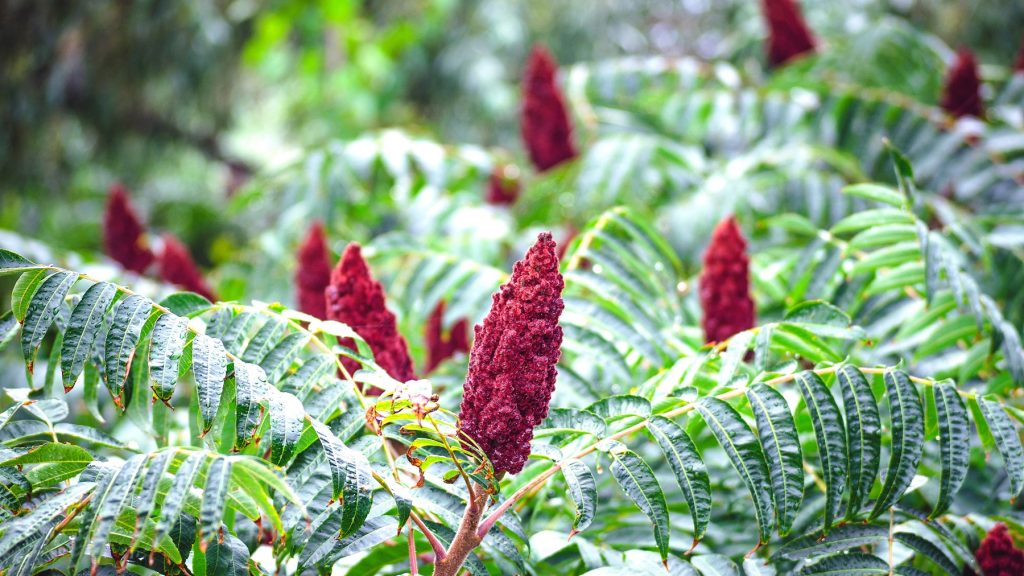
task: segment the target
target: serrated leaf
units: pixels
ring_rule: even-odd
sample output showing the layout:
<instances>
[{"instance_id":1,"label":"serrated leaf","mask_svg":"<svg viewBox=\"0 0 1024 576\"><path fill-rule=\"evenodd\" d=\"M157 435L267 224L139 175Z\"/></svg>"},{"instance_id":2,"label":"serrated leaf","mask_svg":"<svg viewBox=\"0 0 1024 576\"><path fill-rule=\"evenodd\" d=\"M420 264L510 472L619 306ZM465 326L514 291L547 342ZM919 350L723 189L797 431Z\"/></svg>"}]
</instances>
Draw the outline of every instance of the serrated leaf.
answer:
<instances>
[{"instance_id":1,"label":"serrated leaf","mask_svg":"<svg viewBox=\"0 0 1024 576\"><path fill-rule=\"evenodd\" d=\"M372 502L373 479L369 463L364 455L345 446L325 425L314 419L307 419L316 433L327 457L327 461L332 473L333 493L334 498L342 497L343 511L340 529L343 535L349 534L363 523L369 513Z\"/></svg>"},{"instance_id":2,"label":"serrated leaf","mask_svg":"<svg viewBox=\"0 0 1024 576\"><path fill-rule=\"evenodd\" d=\"M291 458L294 453L303 429L305 411L301 402L292 395L277 392L270 395L268 399L270 424L270 440L271 446L270 461L278 465L283 465Z\"/></svg>"},{"instance_id":3,"label":"serrated leaf","mask_svg":"<svg viewBox=\"0 0 1024 576\"><path fill-rule=\"evenodd\" d=\"M955 386L950 382L941 382L935 385L934 399L939 429L940 459L942 465L939 495L934 508L929 518L934 519L945 512L960 489L969 469L969 446L970 442L968 412Z\"/></svg>"},{"instance_id":4,"label":"serrated leaf","mask_svg":"<svg viewBox=\"0 0 1024 576\"><path fill-rule=\"evenodd\" d=\"M14 338L17 334L20 327L20 324L11 310L0 316L0 351L3 351L6 347Z\"/></svg>"},{"instance_id":5,"label":"serrated leaf","mask_svg":"<svg viewBox=\"0 0 1024 576\"><path fill-rule=\"evenodd\" d=\"M812 565L804 568L799 572L800 576L828 575L857 576L890 575L890 568L887 562L876 556L860 553L847 553L827 557Z\"/></svg>"},{"instance_id":6,"label":"serrated leaf","mask_svg":"<svg viewBox=\"0 0 1024 576\"><path fill-rule=\"evenodd\" d=\"M695 406L728 456L732 464L746 485L754 504L754 513L759 527L759 542L763 543L769 541L773 524L771 495L768 488L771 484L766 461L760 445L756 437L735 409L724 401L711 397L704 397L697 401Z\"/></svg>"},{"instance_id":7,"label":"serrated leaf","mask_svg":"<svg viewBox=\"0 0 1024 576\"><path fill-rule=\"evenodd\" d=\"M156 398L164 402L169 402L173 394L178 379L180 359L186 343L188 331L188 319L170 314L166 314L158 318L153 329L149 358L149 365L153 392Z\"/></svg>"},{"instance_id":8,"label":"serrated leaf","mask_svg":"<svg viewBox=\"0 0 1024 576\"><path fill-rule=\"evenodd\" d=\"M206 459L206 454L202 452L197 452L188 456L175 471L171 487L165 495L160 511L159 522L155 531L155 537L151 547L168 535L177 521L183 507L200 469Z\"/></svg>"},{"instance_id":9,"label":"serrated leaf","mask_svg":"<svg viewBox=\"0 0 1024 576\"><path fill-rule=\"evenodd\" d=\"M261 420L262 410L261 401L265 396L268 385L264 371L260 366L244 362L235 362L234 371L236 390L236 447L240 449L251 443Z\"/></svg>"},{"instance_id":10,"label":"serrated leaf","mask_svg":"<svg viewBox=\"0 0 1024 576\"><path fill-rule=\"evenodd\" d=\"M711 502L710 482L705 464L691 438L682 427L662 416L655 416L650 419L647 429L658 443L673 471L689 507L693 523L694 542L703 538L710 520Z\"/></svg>"},{"instance_id":11,"label":"serrated leaf","mask_svg":"<svg viewBox=\"0 0 1024 576\"><path fill-rule=\"evenodd\" d=\"M105 339L104 350L104 371L107 387L119 408L124 409L124 389L142 329L152 308L152 302L147 298L137 295L130 295L119 302L114 310L112 323Z\"/></svg>"},{"instance_id":12,"label":"serrated leaf","mask_svg":"<svg viewBox=\"0 0 1024 576\"><path fill-rule=\"evenodd\" d=\"M983 397L978 399L979 406L995 441L995 446L1003 460L1010 482L1010 498L1015 499L1019 496L1024 485L1024 451L1021 444L1020 437L1014 426L1012 421L998 402L989 398Z\"/></svg>"},{"instance_id":13,"label":"serrated leaf","mask_svg":"<svg viewBox=\"0 0 1024 576\"><path fill-rule=\"evenodd\" d=\"M754 334L748 330L737 334L731 337L724 355L722 357L721 368L718 375L717 380L719 386L726 386L731 382L736 373L737 369L747 352L754 338Z\"/></svg>"},{"instance_id":14,"label":"serrated leaf","mask_svg":"<svg viewBox=\"0 0 1024 576\"><path fill-rule=\"evenodd\" d=\"M937 546L933 542L917 534L906 532L898 532L894 534L894 539L927 558L939 567L944 573L956 576L963 573L963 570L959 567Z\"/></svg>"},{"instance_id":15,"label":"serrated leaf","mask_svg":"<svg viewBox=\"0 0 1024 576\"><path fill-rule=\"evenodd\" d=\"M655 541L663 561L667 560L670 532L668 508L665 496L650 466L635 453L623 447L615 447L609 453L612 459L610 472L625 493L650 520L653 524Z\"/></svg>"},{"instance_id":16,"label":"serrated leaf","mask_svg":"<svg viewBox=\"0 0 1024 576\"><path fill-rule=\"evenodd\" d=\"M889 463L883 488L869 517L871 521L896 504L913 479L922 455L925 441L924 434L924 414L918 393L906 374L897 370L890 370L885 373L884 378L892 423L892 439Z\"/></svg>"},{"instance_id":17,"label":"serrated leaf","mask_svg":"<svg viewBox=\"0 0 1024 576\"><path fill-rule=\"evenodd\" d=\"M848 484L850 492L847 515L852 517L859 513L862 506L868 500L880 464L881 422L877 405L871 388L864 376L855 366L845 365L837 371L837 382L841 390L847 427L846 439L848 444L849 470Z\"/></svg>"},{"instance_id":18,"label":"serrated leaf","mask_svg":"<svg viewBox=\"0 0 1024 576\"><path fill-rule=\"evenodd\" d=\"M96 478L96 487L91 500L80 514L81 523L78 535L75 539L70 558L70 565L73 570L77 568L86 551L96 524L97 516L101 507L113 489L115 476L113 471L109 469L100 469Z\"/></svg>"},{"instance_id":19,"label":"serrated leaf","mask_svg":"<svg viewBox=\"0 0 1024 576\"><path fill-rule=\"evenodd\" d=\"M74 385L93 349L98 336L104 326L105 315L118 291L114 285L100 282L95 284L86 290L70 317L61 350L61 367L65 391L69 391Z\"/></svg>"},{"instance_id":20,"label":"serrated leaf","mask_svg":"<svg viewBox=\"0 0 1024 576\"><path fill-rule=\"evenodd\" d=\"M580 460L574 459L567 459L561 462L560 468L569 488L569 493L576 507L576 512L571 535L584 531L591 523L595 515L597 498L596 481L588 466Z\"/></svg>"},{"instance_id":21,"label":"serrated leaf","mask_svg":"<svg viewBox=\"0 0 1024 576\"><path fill-rule=\"evenodd\" d=\"M177 292L167 296L158 303L172 314L183 317L189 317L211 307L212 303L204 297L193 292Z\"/></svg>"},{"instance_id":22,"label":"serrated leaf","mask_svg":"<svg viewBox=\"0 0 1024 576\"><path fill-rule=\"evenodd\" d=\"M22 331L22 348L24 357L30 373L39 346L56 317L69 290L78 279L78 275L70 272L58 272L49 276L42 282L34 293L26 310Z\"/></svg>"},{"instance_id":23,"label":"serrated leaf","mask_svg":"<svg viewBox=\"0 0 1024 576\"><path fill-rule=\"evenodd\" d=\"M327 557L324 561L332 564L342 559L372 548L394 537L398 523L392 516L378 516L368 520L354 533L347 536L338 541L336 547Z\"/></svg>"},{"instance_id":24,"label":"serrated leaf","mask_svg":"<svg viewBox=\"0 0 1024 576\"><path fill-rule=\"evenodd\" d=\"M787 311L784 319L785 323L799 325L813 333L820 336L850 339L862 338L864 334L860 328L851 327L851 320L847 314L832 304L819 300L813 300L800 303Z\"/></svg>"},{"instance_id":25,"label":"serrated leaf","mask_svg":"<svg viewBox=\"0 0 1024 576\"><path fill-rule=\"evenodd\" d=\"M249 576L249 562L250 554L248 548L241 540L229 533L225 533L222 541L215 538L208 542L206 552L206 573L211 576Z\"/></svg>"},{"instance_id":26,"label":"serrated leaf","mask_svg":"<svg viewBox=\"0 0 1024 576\"><path fill-rule=\"evenodd\" d=\"M608 421L614 420L625 417L647 417L651 412L651 404L647 399L633 395L614 395L597 401L586 408L586 412L592 413Z\"/></svg>"},{"instance_id":27,"label":"serrated leaf","mask_svg":"<svg viewBox=\"0 0 1024 576\"><path fill-rule=\"evenodd\" d=\"M258 363L262 361L271 349L281 338L287 328L287 324L274 318L268 318L262 326L253 337L246 347L242 355L242 361L253 363Z\"/></svg>"},{"instance_id":28,"label":"serrated leaf","mask_svg":"<svg viewBox=\"0 0 1024 576\"><path fill-rule=\"evenodd\" d=\"M537 430L536 436L544 435L542 431L549 430L580 432L600 438L607 434L607 426L604 419L589 411L566 408L553 408Z\"/></svg>"},{"instance_id":29,"label":"serrated leaf","mask_svg":"<svg viewBox=\"0 0 1024 576\"><path fill-rule=\"evenodd\" d=\"M218 340L209 337L199 333L192 341L192 366L198 391L199 407L203 422L203 433L208 432L212 426L217 413L223 391L224 382L227 372L227 359L223 344Z\"/></svg>"},{"instance_id":30,"label":"serrated leaf","mask_svg":"<svg viewBox=\"0 0 1024 576\"><path fill-rule=\"evenodd\" d=\"M163 451L156 454L148 464L145 475L143 476L139 493L135 501L136 519L136 530L140 526L145 524L156 507L157 492L159 484L172 460L174 453L170 451Z\"/></svg>"},{"instance_id":31,"label":"serrated leaf","mask_svg":"<svg viewBox=\"0 0 1024 576\"><path fill-rule=\"evenodd\" d=\"M819 457L822 464L822 473L826 488L826 501L824 527L826 533L831 527L834 520L842 514L842 496L847 480L847 450L845 428L839 409L829 389L815 372L805 371L795 377L803 399L807 407L815 433Z\"/></svg>"},{"instance_id":32,"label":"serrated leaf","mask_svg":"<svg viewBox=\"0 0 1024 576\"><path fill-rule=\"evenodd\" d=\"M218 539L230 484L231 460L225 457L218 456L213 459L208 468L203 489L203 496L200 511L200 539L207 542Z\"/></svg>"},{"instance_id":33,"label":"serrated leaf","mask_svg":"<svg viewBox=\"0 0 1024 576\"><path fill-rule=\"evenodd\" d=\"M903 206L904 202L904 195L899 191L886 186L870 183L860 183L844 187L842 191L845 194L885 203L898 208Z\"/></svg>"},{"instance_id":34,"label":"serrated leaf","mask_svg":"<svg viewBox=\"0 0 1024 576\"><path fill-rule=\"evenodd\" d=\"M4 275L16 273L38 266L39 265L14 252L6 249L0 249L0 275Z\"/></svg>"},{"instance_id":35,"label":"serrated leaf","mask_svg":"<svg viewBox=\"0 0 1024 576\"><path fill-rule=\"evenodd\" d=\"M913 224L913 217L903 210L894 208L882 208L884 209L866 210L857 212L840 220L831 228L830 232L837 235L860 231L867 228L892 224Z\"/></svg>"},{"instance_id":36,"label":"serrated leaf","mask_svg":"<svg viewBox=\"0 0 1024 576\"><path fill-rule=\"evenodd\" d=\"M789 532L803 499L804 474L803 469L803 458L798 434L793 417L786 401L782 394L764 383L758 383L747 390L747 397L755 417L760 441L767 461L772 483L772 496L775 507L776 522L781 536Z\"/></svg>"},{"instance_id":37,"label":"serrated leaf","mask_svg":"<svg viewBox=\"0 0 1024 576\"><path fill-rule=\"evenodd\" d=\"M69 507L80 502L95 488L95 484L91 482L80 482L55 495L49 495L40 501L30 513L6 523L6 528L0 540L0 558L9 558L22 545L33 538L43 536L40 532L43 528L47 527Z\"/></svg>"},{"instance_id":38,"label":"serrated leaf","mask_svg":"<svg viewBox=\"0 0 1024 576\"><path fill-rule=\"evenodd\" d=\"M132 457L125 462L111 481L109 492L100 505L89 542L89 555L94 559L98 559L102 554L108 542L108 537L126 502L130 503L138 475L146 459L146 455L139 454Z\"/></svg>"},{"instance_id":39,"label":"serrated leaf","mask_svg":"<svg viewBox=\"0 0 1024 576\"><path fill-rule=\"evenodd\" d=\"M799 537L788 542L776 551L773 557L779 557L791 560L798 560L866 546L870 546L885 541L888 537L888 528L876 525L850 523L834 527L827 535L820 531L816 531Z\"/></svg>"},{"instance_id":40,"label":"serrated leaf","mask_svg":"<svg viewBox=\"0 0 1024 576\"><path fill-rule=\"evenodd\" d=\"M283 377L305 346L309 338L306 333L298 332L290 334L271 349L259 363L266 374L267 382L276 383Z\"/></svg>"},{"instance_id":41,"label":"serrated leaf","mask_svg":"<svg viewBox=\"0 0 1024 576\"><path fill-rule=\"evenodd\" d=\"M699 570L702 576L740 576L739 567L727 557L719 554L702 554L696 556L691 560L691 564Z\"/></svg>"},{"instance_id":42,"label":"serrated leaf","mask_svg":"<svg viewBox=\"0 0 1024 576\"><path fill-rule=\"evenodd\" d=\"M51 442L36 446L24 453L1 461L0 466L16 466L21 467L26 465L56 463L76 464L80 466L79 470L83 469L94 460L92 455L85 449L75 445L56 442Z\"/></svg>"},{"instance_id":43,"label":"serrated leaf","mask_svg":"<svg viewBox=\"0 0 1024 576\"><path fill-rule=\"evenodd\" d=\"M310 534L304 543L298 557L298 569L300 573L306 571L309 567L326 564L325 558L338 547L338 534L340 530L340 516L333 504L327 506L311 523L309 530Z\"/></svg>"},{"instance_id":44,"label":"serrated leaf","mask_svg":"<svg viewBox=\"0 0 1024 576\"><path fill-rule=\"evenodd\" d=\"M11 303L12 311L19 322L24 322L27 314L30 303L36 291L44 280L56 273L50 269L44 268L30 270L20 276L16 282L12 290Z\"/></svg>"}]
</instances>

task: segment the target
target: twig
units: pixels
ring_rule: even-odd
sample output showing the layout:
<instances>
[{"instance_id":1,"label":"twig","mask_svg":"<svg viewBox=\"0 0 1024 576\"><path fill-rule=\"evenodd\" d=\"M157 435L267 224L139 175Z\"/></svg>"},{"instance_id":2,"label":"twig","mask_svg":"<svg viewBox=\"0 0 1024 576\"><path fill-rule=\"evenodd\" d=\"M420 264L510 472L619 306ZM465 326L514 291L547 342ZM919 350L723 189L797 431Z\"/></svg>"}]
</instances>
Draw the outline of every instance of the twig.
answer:
<instances>
[{"instance_id":1,"label":"twig","mask_svg":"<svg viewBox=\"0 0 1024 576\"><path fill-rule=\"evenodd\" d=\"M411 576L418 576L418 564L415 543L413 526L410 523L408 531L408 548L410 572Z\"/></svg>"},{"instance_id":2,"label":"twig","mask_svg":"<svg viewBox=\"0 0 1024 576\"><path fill-rule=\"evenodd\" d=\"M435 557L435 564L443 559L446 555L446 551L444 546L436 536L416 513L412 512L410 516L424 535L432 547Z\"/></svg>"}]
</instances>

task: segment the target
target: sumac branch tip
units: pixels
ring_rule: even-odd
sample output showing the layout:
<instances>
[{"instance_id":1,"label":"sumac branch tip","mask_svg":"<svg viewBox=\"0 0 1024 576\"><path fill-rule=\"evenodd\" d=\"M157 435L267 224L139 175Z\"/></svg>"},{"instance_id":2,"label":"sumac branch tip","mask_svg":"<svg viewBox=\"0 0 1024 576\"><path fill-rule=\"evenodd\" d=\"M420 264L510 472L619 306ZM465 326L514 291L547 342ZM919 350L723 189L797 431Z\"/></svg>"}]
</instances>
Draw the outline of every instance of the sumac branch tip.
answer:
<instances>
[{"instance_id":1,"label":"sumac branch tip","mask_svg":"<svg viewBox=\"0 0 1024 576\"><path fill-rule=\"evenodd\" d=\"M331 274L330 283L325 290L327 319L345 323L362 336L373 352L376 363L393 378L401 382L416 379L406 341L397 330L395 316L387 309L383 287L374 279L357 243L350 243L346 248L337 266ZM350 372L359 369L359 363L346 357L341 361ZM342 345L355 349L355 342L350 339L338 339Z\"/></svg>"},{"instance_id":2,"label":"sumac branch tip","mask_svg":"<svg viewBox=\"0 0 1024 576\"><path fill-rule=\"evenodd\" d=\"M577 156L577 151L573 141L572 128L562 93L556 82L557 63L545 47L537 45L532 49L526 68L523 83L523 105L521 115L521 129L523 140L531 161L540 173Z\"/></svg>"},{"instance_id":3,"label":"sumac branch tip","mask_svg":"<svg viewBox=\"0 0 1024 576\"><path fill-rule=\"evenodd\" d=\"M424 371L429 373L443 361L460 352L465 353L469 351L468 328L468 323L465 318L461 318L452 325L446 335L443 326L443 319L445 308L445 301L439 301L428 319L425 328L425 343L427 351L427 358Z\"/></svg>"},{"instance_id":4,"label":"sumac branch tip","mask_svg":"<svg viewBox=\"0 0 1024 576\"><path fill-rule=\"evenodd\" d=\"M322 222L316 221L310 228L298 252L297 266L295 274L296 300L300 310L321 319L326 319L326 307L325 290L330 283L331 275L331 256Z\"/></svg>"},{"instance_id":5,"label":"sumac branch tip","mask_svg":"<svg viewBox=\"0 0 1024 576\"><path fill-rule=\"evenodd\" d=\"M460 428L484 450L498 472L517 473L522 469L530 452L533 429L546 417L556 378L556 364L559 359L563 332L558 322L564 306L561 294L565 284L558 268L555 243L549 233L542 233L523 258L515 264L511 277L493 296L491 309L481 325L476 326L460 414Z\"/></svg>"},{"instance_id":6,"label":"sumac branch tip","mask_svg":"<svg viewBox=\"0 0 1024 576\"><path fill-rule=\"evenodd\" d=\"M958 118L968 116L984 118L984 107L980 92L981 85L979 76L978 65L972 52L968 49L961 49L958 53L946 76L941 102L942 109L952 116Z\"/></svg>"},{"instance_id":7,"label":"sumac branch tip","mask_svg":"<svg viewBox=\"0 0 1024 576\"><path fill-rule=\"evenodd\" d=\"M746 242L734 218L728 217L720 222L715 229L704 257L704 268L700 278L700 299L703 311L702 323L706 342L721 342L742 331L755 326L755 306L749 290L749 259L746 249Z\"/></svg>"},{"instance_id":8,"label":"sumac branch tip","mask_svg":"<svg viewBox=\"0 0 1024 576\"><path fill-rule=\"evenodd\" d=\"M1015 547L1005 524L999 523L994 526L985 537L975 554L977 561L985 576L1004 576L1024 574L1024 551Z\"/></svg>"},{"instance_id":9,"label":"sumac branch tip","mask_svg":"<svg viewBox=\"0 0 1024 576\"><path fill-rule=\"evenodd\" d=\"M166 233L162 236L163 246L158 259L160 277L165 281L201 295L211 301L215 301L216 297L203 278L201 273L192 258L187 247L172 234Z\"/></svg>"},{"instance_id":10,"label":"sumac branch tip","mask_svg":"<svg viewBox=\"0 0 1024 576\"><path fill-rule=\"evenodd\" d=\"M779 66L802 55L815 52L816 48L816 43L795 0L762 0L763 13L768 27L767 56L770 66Z\"/></svg>"},{"instance_id":11,"label":"sumac branch tip","mask_svg":"<svg viewBox=\"0 0 1024 576\"><path fill-rule=\"evenodd\" d=\"M126 187L121 184L116 184L111 187L105 212L103 231L104 248L107 255L127 270L140 274L144 273L156 258L148 245L145 235L145 226L131 204Z\"/></svg>"}]
</instances>

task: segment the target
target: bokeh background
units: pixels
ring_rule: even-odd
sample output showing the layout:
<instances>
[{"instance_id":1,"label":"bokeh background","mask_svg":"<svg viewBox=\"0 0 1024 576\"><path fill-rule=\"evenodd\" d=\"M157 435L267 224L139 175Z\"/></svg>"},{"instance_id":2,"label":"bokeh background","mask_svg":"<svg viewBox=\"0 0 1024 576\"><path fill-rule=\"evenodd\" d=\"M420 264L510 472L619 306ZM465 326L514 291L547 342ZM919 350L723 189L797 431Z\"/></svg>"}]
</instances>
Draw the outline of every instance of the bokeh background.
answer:
<instances>
[{"instance_id":1,"label":"bokeh background","mask_svg":"<svg viewBox=\"0 0 1024 576\"><path fill-rule=\"evenodd\" d=\"M64 2L2 0L0 12L0 226L65 250L96 252L100 246L99 228L106 191L114 181L127 184L154 228L174 230L204 267L222 263L247 236L246 225L224 216L238 185L298 161L310 150L384 127L397 127L444 142L475 144L507 150L509 158L522 159L517 120L522 65L532 44L545 42L563 65L633 54L725 60L755 75L762 67L764 26L755 0L586 0L428 0L424 2L327 0L164 0ZM936 0L806 0L802 3L808 22L829 49L827 65L855 76L860 66L868 77L857 81L911 92L920 101L937 101L944 64L952 58L951 47L970 46L983 62L1008 63L1015 57L1024 25L1024 3L1013 0L960 1ZM919 42L900 43L911 28L933 41L925 54ZM898 61L912 59L921 65L910 75ZM880 74L875 59L889 60L892 74Z\"/></svg>"}]
</instances>

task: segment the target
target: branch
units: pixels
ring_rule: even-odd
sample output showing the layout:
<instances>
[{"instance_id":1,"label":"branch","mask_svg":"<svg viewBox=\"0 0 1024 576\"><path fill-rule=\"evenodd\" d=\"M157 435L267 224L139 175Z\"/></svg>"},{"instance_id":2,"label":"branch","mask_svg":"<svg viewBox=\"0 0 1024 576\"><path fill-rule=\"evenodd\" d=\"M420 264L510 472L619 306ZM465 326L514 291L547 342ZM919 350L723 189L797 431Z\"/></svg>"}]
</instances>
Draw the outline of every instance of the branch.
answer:
<instances>
[{"instance_id":1,"label":"branch","mask_svg":"<svg viewBox=\"0 0 1024 576\"><path fill-rule=\"evenodd\" d=\"M487 491L481 487L475 490L471 489L468 499L466 511L458 530L449 547L446 556L440 560L435 562L434 576L456 576L468 556L481 543L483 536L479 534L478 529L486 500L489 496Z\"/></svg>"},{"instance_id":2,"label":"branch","mask_svg":"<svg viewBox=\"0 0 1024 576\"><path fill-rule=\"evenodd\" d=\"M411 576L418 576L418 563L417 559L413 527L410 524L408 534L408 548L410 572Z\"/></svg>"}]
</instances>

